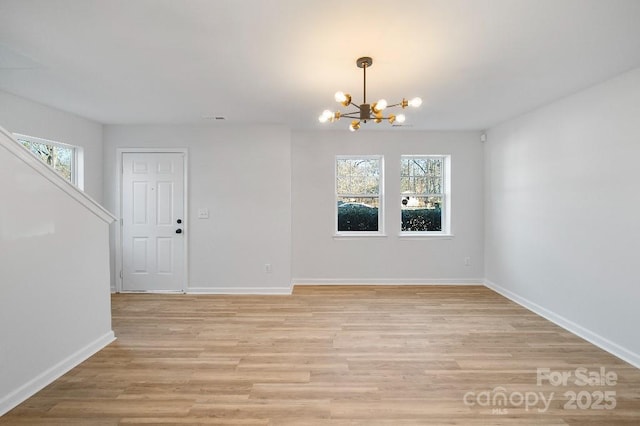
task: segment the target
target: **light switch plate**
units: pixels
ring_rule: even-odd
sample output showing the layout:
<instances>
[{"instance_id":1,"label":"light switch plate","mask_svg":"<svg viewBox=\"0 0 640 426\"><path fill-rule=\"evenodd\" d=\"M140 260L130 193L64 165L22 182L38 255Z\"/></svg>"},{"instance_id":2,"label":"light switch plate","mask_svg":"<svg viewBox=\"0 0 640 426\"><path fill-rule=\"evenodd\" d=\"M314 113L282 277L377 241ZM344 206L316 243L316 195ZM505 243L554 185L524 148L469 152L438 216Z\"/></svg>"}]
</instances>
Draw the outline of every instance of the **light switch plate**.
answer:
<instances>
[{"instance_id":1,"label":"light switch plate","mask_svg":"<svg viewBox=\"0 0 640 426\"><path fill-rule=\"evenodd\" d=\"M198 211L198 218L201 219L208 219L209 217L209 212L208 208L199 208Z\"/></svg>"}]
</instances>

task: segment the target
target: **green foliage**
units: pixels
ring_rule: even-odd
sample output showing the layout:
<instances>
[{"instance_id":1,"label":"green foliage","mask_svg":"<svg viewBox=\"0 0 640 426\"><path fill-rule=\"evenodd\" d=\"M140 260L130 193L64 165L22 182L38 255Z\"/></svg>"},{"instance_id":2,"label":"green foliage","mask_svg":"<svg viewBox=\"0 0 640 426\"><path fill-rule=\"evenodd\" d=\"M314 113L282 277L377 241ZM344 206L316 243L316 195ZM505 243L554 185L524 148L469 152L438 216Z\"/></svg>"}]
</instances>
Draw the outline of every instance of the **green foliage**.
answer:
<instances>
[{"instance_id":1,"label":"green foliage","mask_svg":"<svg viewBox=\"0 0 640 426\"><path fill-rule=\"evenodd\" d=\"M378 208L373 207L360 203L339 203L338 208L338 231L378 231Z\"/></svg>"},{"instance_id":2,"label":"green foliage","mask_svg":"<svg viewBox=\"0 0 640 426\"><path fill-rule=\"evenodd\" d=\"M402 209L402 224L401 231L442 231L441 222L441 209Z\"/></svg>"},{"instance_id":3,"label":"green foliage","mask_svg":"<svg viewBox=\"0 0 640 426\"><path fill-rule=\"evenodd\" d=\"M339 203L338 208L338 231L378 231L378 209L361 203ZM442 214L440 209L402 209L402 231L442 231L441 218Z\"/></svg>"}]
</instances>

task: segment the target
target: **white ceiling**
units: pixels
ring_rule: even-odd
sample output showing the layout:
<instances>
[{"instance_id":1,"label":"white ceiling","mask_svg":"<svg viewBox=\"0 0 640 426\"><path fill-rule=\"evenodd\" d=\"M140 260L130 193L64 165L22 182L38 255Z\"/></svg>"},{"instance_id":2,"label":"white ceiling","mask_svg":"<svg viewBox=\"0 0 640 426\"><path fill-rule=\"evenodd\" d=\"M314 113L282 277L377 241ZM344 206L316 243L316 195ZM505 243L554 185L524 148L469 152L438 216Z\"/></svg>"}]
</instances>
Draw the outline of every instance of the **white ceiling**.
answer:
<instances>
[{"instance_id":1,"label":"white ceiling","mask_svg":"<svg viewBox=\"0 0 640 426\"><path fill-rule=\"evenodd\" d=\"M229 123L283 123L295 128L320 128L317 117L324 108L337 108L332 96L337 89L352 93L357 104L362 101L362 70L355 66L356 57L373 56L373 66L367 73L368 101L384 96L389 102L420 95L425 101L420 109L407 112L407 122L414 129L483 129L640 65L640 0L403 0L391 1L329 0L0 0L0 89L104 123L202 123L204 116L224 115ZM346 128L348 121L321 126Z\"/></svg>"}]
</instances>

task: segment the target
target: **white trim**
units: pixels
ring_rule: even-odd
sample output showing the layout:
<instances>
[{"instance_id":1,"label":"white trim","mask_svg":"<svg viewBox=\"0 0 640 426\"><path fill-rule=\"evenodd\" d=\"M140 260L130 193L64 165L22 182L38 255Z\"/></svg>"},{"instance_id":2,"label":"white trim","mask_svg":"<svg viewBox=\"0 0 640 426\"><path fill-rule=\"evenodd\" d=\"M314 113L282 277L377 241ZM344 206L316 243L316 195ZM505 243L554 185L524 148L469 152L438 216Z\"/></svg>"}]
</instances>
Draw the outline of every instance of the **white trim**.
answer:
<instances>
[{"instance_id":1,"label":"white trim","mask_svg":"<svg viewBox=\"0 0 640 426\"><path fill-rule=\"evenodd\" d=\"M202 294L235 295L292 295L293 286L284 287L246 287L242 286L234 287L191 287L186 289L186 294Z\"/></svg>"},{"instance_id":2,"label":"white trim","mask_svg":"<svg viewBox=\"0 0 640 426\"><path fill-rule=\"evenodd\" d=\"M640 355L620 345L550 310L497 284L485 279L484 284L486 287L496 292L540 316L552 322L575 335L580 337L621 359L631 364L637 368L640 368Z\"/></svg>"},{"instance_id":3,"label":"white trim","mask_svg":"<svg viewBox=\"0 0 640 426\"><path fill-rule=\"evenodd\" d=\"M85 186L85 173L84 148L77 145L74 149L74 157L73 162L74 172L73 170L74 175L75 185L84 192Z\"/></svg>"},{"instance_id":4,"label":"white trim","mask_svg":"<svg viewBox=\"0 0 640 426\"><path fill-rule=\"evenodd\" d=\"M332 238L338 240L358 239L365 238L386 238L389 236L386 234L384 234L373 231L360 231L362 232L354 231L347 231L332 235Z\"/></svg>"},{"instance_id":5,"label":"white trim","mask_svg":"<svg viewBox=\"0 0 640 426\"><path fill-rule=\"evenodd\" d=\"M434 278L409 279L403 278L398 278L394 279L390 278L383 279L375 278L344 278L340 279L330 278L293 278L292 282L294 286L299 285L328 285L332 286L337 285L395 285L399 286L412 285L420 286L421 285L429 286L436 285L442 285L453 286L457 285L466 286L483 286L483 279L479 278L440 279Z\"/></svg>"},{"instance_id":6,"label":"white trim","mask_svg":"<svg viewBox=\"0 0 640 426\"><path fill-rule=\"evenodd\" d=\"M115 340L114 331L110 331L45 371L9 394L0 399L0 417L6 413L78 365Z\"/></svg>"},{"instance_id":7,"label":"white trim","mask_svg":"<svg viewBox=\"0 0 640 426\"><path fill-rule=\"evenodd\" d=\"M436 233L414 232L416 233L408 232L402 232L398 234L398 238L403 240L420 239L453 239L455 236L452 234L440 233Z\"/></svg>"},{"instance_id":8,"label":"white trim","mask_svg":"<svg viewBox=\"0 0 640 426\"><path fill-rule=\"evenodd\" d=\"M11 153L21 160L30 167L94 214L99 218L108 224L112 223L116 218L113 214L108 211L92 198L68 181L49 166L42 162L15 140L12 134L0 126L0 133L7 138L0 138L0 145L7 149Z\"/></svg>"},{"instance_id":9,"label":"white trim","mask_svg":"<svg viewBox=\"0 0 640 426\"><path fill-rule=\"evenodd\" d=\"M179 293L184 293L187 291L189 279L188 268L188 244L190 224L188 221L189 217L188 204L188 148L133 148L118 148L116 151L116 174L118 182L116 186L115 209L118 213L120 218L122 218L122 199L123 167L123 154L128 153L182 153L184 156L184 166L183 170L184 178L184 191L183 196L184 208L183 212L184 216L183 222L184 264L184 268L182 288L174 292ZM121 220L118 219L117 228L115 234L115 271L113 271L115 276L115 289L113 289L116 293L123 292L123 285L121 273L123 269L122 231Z\"/></svg>"}]
</instances>

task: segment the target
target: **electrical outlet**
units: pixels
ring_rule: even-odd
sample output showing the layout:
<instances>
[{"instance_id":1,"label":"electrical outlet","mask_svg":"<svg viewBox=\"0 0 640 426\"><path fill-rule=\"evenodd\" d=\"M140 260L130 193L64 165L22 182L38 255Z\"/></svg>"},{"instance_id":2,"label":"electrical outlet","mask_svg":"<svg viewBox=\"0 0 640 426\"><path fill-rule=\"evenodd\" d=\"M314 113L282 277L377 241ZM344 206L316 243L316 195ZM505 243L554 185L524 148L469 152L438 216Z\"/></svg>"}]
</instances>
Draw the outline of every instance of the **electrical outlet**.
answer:
<instances>
[{"instance_id":1,"label":"electrical outlet","mask_svg":"<svg viewBox=\"0 0 640 426\"><path fill-rule=\"evenodd\" d=\"M464 265L466 266L470 266L471 264L471 258L469 257L465 257L464 260Z\"/></svg>"},{"instance_id":2,"label":"electrical outlet","mask_svg":"<svg viewBox=\"0 0 640 426\"><path fill-rule=\"evenodd\" d=\"M267 263L264 265L264 269L265 273L272 273L272 265L269 263Z\"/></svg>"}]
</instances>

